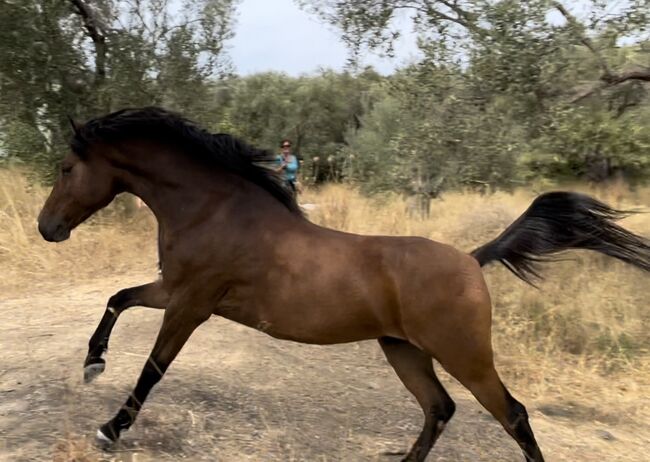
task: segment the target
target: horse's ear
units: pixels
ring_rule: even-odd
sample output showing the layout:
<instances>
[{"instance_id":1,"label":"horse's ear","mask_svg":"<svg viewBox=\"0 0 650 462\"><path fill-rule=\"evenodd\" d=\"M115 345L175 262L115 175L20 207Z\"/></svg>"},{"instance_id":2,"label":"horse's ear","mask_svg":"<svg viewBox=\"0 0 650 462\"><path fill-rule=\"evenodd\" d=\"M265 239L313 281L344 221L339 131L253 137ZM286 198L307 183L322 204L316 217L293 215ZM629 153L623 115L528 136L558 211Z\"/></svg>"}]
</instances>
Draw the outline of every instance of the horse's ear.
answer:
<instances>
[{"instance_id":1,"label":"horse's ear","mask_svg":"<svg viewBox=\"0 0 650 462\"><path fill-rule=\"evenodd\" d=\"M72 117L68 115L67 117L72 128L73 132L76 135L78 133L79 129L78 125L76 123L72 118Z\"/></svg>"}]
</instances>

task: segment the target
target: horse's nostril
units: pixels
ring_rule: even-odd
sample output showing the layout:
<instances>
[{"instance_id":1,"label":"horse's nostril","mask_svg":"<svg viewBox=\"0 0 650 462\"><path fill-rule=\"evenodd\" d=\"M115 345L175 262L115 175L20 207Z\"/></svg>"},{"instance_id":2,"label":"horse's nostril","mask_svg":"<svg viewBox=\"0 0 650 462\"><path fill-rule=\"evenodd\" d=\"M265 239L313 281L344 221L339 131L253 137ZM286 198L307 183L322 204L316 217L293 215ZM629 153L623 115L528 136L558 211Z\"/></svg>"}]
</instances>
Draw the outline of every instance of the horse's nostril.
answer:
<instances>
[{"instance_id":1,"label":"horse's nostril","mask_svg":"<svg viewBox=\"0 0 650 462\"><path fill-rule=\"evenodd\" d=\"M60 242L68 239L70 235L70 231L67 226L60 223L53 224L49 223L39 222L38 227L40 233L45 240L49 242Z\"/></svg>"},{"instance_id":2,"label":"horse's nostril","mask_svg":"<svg viewBox=\"0 0 650 462\"><path fill-rule=\"evenodd\" d=\"M38 228L39 232L44 239L49 241L48 236L49 238L50 233L48 228L44 223L39 220L38 224Z\"/></svg>"}]
</instances>

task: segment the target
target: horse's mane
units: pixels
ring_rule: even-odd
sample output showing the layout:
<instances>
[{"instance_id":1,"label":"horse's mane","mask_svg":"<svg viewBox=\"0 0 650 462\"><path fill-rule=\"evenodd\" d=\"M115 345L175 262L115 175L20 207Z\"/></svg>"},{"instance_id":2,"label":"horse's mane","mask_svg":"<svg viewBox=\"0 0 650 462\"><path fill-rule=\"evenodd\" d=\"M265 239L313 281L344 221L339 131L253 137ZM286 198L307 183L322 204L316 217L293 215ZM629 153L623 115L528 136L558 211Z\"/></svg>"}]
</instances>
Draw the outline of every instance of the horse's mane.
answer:
<instances>
[{"instance_id":1,"label":"horse's mane","mask_svg":"<svg viewBox=\"0 0 650 462\"><path fill-rule=\"evenodd\" d=\"M185 149L179 150L193 157L195 161L218 166L260 186L274 197L293 213L301 215L302 213L293 195L284 184L280 174L268 167L277 159L272 152L253 147L233 136L226 134L213 134L178 114L156 107L124 109L104 116L95 118L76 128L71 143L72 151L84 158L91 143L100 142L114 143L132 138L149 139L171 143Z\"/></svg>"}]
</instances>

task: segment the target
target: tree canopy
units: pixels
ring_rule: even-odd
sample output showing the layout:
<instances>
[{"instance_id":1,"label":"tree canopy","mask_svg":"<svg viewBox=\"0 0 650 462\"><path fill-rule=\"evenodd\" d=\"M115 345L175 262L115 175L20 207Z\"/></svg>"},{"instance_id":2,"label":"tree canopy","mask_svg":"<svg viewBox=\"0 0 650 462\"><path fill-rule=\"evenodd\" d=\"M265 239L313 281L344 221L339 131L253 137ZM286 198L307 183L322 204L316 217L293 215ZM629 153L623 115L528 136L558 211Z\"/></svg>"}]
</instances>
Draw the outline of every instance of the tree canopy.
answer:
<instances>
[{"instance_id":1,"label":"tree canopy","mask_svg":"<svg viewBox=\"0 0 650 462\"><path fill-rule=\"evenodd\" d=\"M584 179L601 182L621 175L630 181L646 181L650 175L650 109L648 91L650 77L649 0L559 2L546 0L407 0L299 1L303 8L338 28L350 49L352 66L344 71L324 70L298 77L272 72L239 77L228 57L226 43L233 34L237 0L101 0L93 2L82 0L0 0L0 159L25 162L46 173L65 152L65 142L69 133L67 115L82 119L128 106L155 104L177 110L214 131L230 132L264 148L276 149L281 138L290 137L303 160L304 181L351 181L370 192L392 190L432 197L444 189L460 187L509 188L536 180ZM389 54L405 20L417 31L421 59L386 76L354 66L355 58L373 48Z\"/></svg>"},{"instance_id":2,"label":"tree canopy","mask_svg":"<svg viewBox=\"0 0 650 462\"><path fill-rule=\"evenodd\" d=\"M3 148L13 157L41 165L49 164L61 155L61 151L69 132L68 115L82 119L127 106L158 104L191 113L199 118L212 109L207 106L207 82L229 73L231 66L224 52L224 42L232 36L232 18L235 0L186 0L173 2L166 0L28 0L21 1L0 0L0 120Z\"/></svg>"}]
</instances>

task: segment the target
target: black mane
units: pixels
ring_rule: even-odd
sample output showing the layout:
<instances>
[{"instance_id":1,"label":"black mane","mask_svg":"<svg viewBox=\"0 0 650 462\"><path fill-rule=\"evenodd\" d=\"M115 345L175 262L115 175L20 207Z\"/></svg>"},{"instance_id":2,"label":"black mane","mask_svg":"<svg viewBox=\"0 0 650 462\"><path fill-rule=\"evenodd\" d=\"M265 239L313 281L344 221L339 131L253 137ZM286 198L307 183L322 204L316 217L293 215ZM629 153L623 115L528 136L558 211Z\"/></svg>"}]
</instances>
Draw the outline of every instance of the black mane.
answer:
<instances>
[{"instance_id":1,"label":"black mane","mask_svg":"<svg viewBox=\"0 0 650 462\"><path fill-rule=\"evenodd\" d=\"M162 141L177 145L200 162L219 166L260 186L272 195L293 213L301 215L302 213L293 195L284 184L280 174L267 167L275 162L275 155L269 151L255 148L229 134L212 134L180 115L157 107L145 107L124 109L104 116L92 119L76 129L71 142L71 148L77 155L84 157L90 144L96 142L117 142L136 137Z\"/></svg>"}]
</instances>

